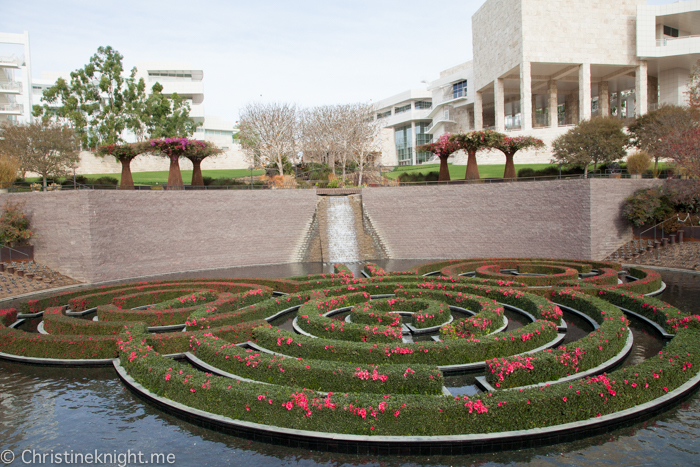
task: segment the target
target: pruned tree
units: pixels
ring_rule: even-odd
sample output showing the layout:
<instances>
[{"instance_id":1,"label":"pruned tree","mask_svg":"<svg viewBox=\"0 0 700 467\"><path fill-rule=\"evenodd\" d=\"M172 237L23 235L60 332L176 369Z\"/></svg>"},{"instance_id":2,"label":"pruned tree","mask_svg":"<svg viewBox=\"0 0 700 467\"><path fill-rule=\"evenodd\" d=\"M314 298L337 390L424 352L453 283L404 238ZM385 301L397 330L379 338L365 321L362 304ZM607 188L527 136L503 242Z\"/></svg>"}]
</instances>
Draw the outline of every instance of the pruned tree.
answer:
<instances>
[{"instance_id":1,"label":"pruned tree","mask_svg":"<svg viewBox=\"0 0 700 467\"><path fill-rule=\"evenodd\" d=\"M16 179L20 166L17 158L0 152L0 189L8 189Z\"/></svg>"},{"instance_id":2,"label":"pruned tree","mask_svg":"<svg viewBox=\"0 0 700 467\"><path fill-rule=\"evenodd\" d=\"M654 173L658 175L658 164L660 159L672 157L672 146L676 135L691 130L696 124L697 112L690 108L668 105L664 105L657 110L638 117L633 124L629 126L630 140L631 145L649 153L654 158Z\"/></svg>"},{"instance_id":3,"label":"pruned tree","mask_svg":"<svg viewBox=\"0 0 700 467\"><path fill-rule=\"evenodd\" d=\"M544 148L545 146L542 140L533 137L527 136L511 137L505 136L502 140L493 147L503 152L506 157L506 161L503 179L513 179L517 178L514 163L514 155L520 150L531 148Z\"/></svg>"},{"instance_id":4,"label":"pruned tree","mask_svg":"<svg viewBox=\"0 0 700 467\"><path fill-rule=\"evenodd\" d=\"M201 161L205 158L222 152L209 142L185 138L164 138L162 139L154 139L147 142L146 145L151 147L151 151L169 159L170 163L169 173L167 185L168 189L183 189L184 185L179 164L180 157L188 158L193 162L193 166L197 160L196 166L198 170L198 182L199 186L203 186L201 171ZM193 171L193 181L195 174Z\"/></svg>"},{"instance_id":5,"label":"pruned tree","mask_svg":"<svg viewBox=\"0 0 700 467\"><path fill-rule=\"evenodd\" d=\"M69 122L83 147L94 148L101 144L115 144L123 141L122 134L125 129L131 129L138 133L140 127L137 113L145 99L145 84L142 79L136 82L136 68L132 69L130 75L124 79L122 62L123 57L119 52L108 46L99 48L86 66L71 73L70 83L60 77L51 88L45 90L42 97L43 105L35 105L33 111L34 117L41 117L45 120L57 117L64 122Z\"/></svg>"},{"instance_id":6,"label":"pruned tree","mask_svg":"<svg viewBox=\"0 0 700 467\"><path fill-rule=\"evenodd\" d=\"M299 127L297 109L295 105L284 103L257 103L249 104L240 111L240 139L242 148L251 164L255 166L273 163L277 166L280 175L284 175L284 158L291 160L296 160L298 132Z\"/></svg>"},{"instance_id":7,"label":"pruned tree","mask_svg":"<svg viewBox=\"0 0 700 467\"><path fill-rule=\"evenodd\" d=\"M48 177L59 177L67 175L72 164L79 161L76 139L73 130L67 126L49 121L35 121L28 124L8 122L3 122L0 126L0 152L17 159L23 172L33 172L40 175L43 181L43 190L46 191Z\"/></svg>"},{"instance_id":8,"label":"pruned tree","mask_svg":"<svg viewBox=\"0 0 700 467\"><path fill-rule=\"evenodd\" d=\"M195 144L189 145L183 156L192 162L193 166L193 171L191 185L194 186L204 186L203 176L201 170L201 164L203 160L209 157L214 157L224 152L223 150L210 142L204 141L198 141L202 144Z\"/></svg>"},{"instance_id":9,"label":"pruned tree","mask_svg":"<svg viewBox=\"0 0 700 467\"><path fill-rule=\"evenodd\" d=\"M440 167L438 181L450 181L449 167L447 161L449 156L461 149L457 141L451 138L451 133L444 133L436 142L419 146L416 150L421 151L430 152L437 156L440 160Z\"/></svg>"},{"instance_id":10,"label":"pruned tree","mask_svg":"<svg viewBox=\"0 0 700 467\"><path fill-rule=\"evenodd\" d=\"M616 161L622 159L626 154L626 148L629 143L629 137L623 132L623 124L619 119L610 117L600 117L582 121L573 128L553 141L553 146L555 162L559 162L569 165L580 166L584 168L584 174L587 178L589 164L593 163L595 172L598 164Z\"/></svg>"},{"instance_id":11,"label":"pruned tree","mask_svg":"<svg viewBox=\"0 0 700 467\"><path fill-rule=\"evenodd\" d=\"M502 134L488 129L483 131L474 131L467 133L462 133L451 136L451 140L456 142L461 149L468 153L468 161L465 176L465 180L479 180L480 178L476 157L477 150L492 148L501 143L506 136Z\"/></svg>"},{"instance_id":12,"label":"pruned tree","mask_svg":"<svg viewBox=\"0 0 700 467\"><path fill-rule=\"evenodd\" d=\"M134 189L134 184L130 166L132 160L141 154L149 152L153 152L152 146L146 143L141 142L137 143L115 144L105 145L98 147L97 153L102 156L113 156L122 166L120 186L121 189Z\"/></svg>"}]
</instances>

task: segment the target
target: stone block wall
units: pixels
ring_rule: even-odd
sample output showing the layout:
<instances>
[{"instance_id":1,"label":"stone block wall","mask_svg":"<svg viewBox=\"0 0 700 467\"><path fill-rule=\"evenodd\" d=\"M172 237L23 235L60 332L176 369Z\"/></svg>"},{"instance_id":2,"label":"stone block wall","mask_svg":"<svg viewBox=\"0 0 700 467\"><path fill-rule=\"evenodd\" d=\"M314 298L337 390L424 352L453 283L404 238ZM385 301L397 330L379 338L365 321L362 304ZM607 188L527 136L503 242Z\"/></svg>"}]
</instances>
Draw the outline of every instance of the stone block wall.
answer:
<instances>
[{"instance_id":1,"label":"stone block wall","mask_svg":"<svg viewBox=\"0 0 700 467\"><path fill-rule=\"evenodd\" d=\"M0 195L0 205L8 200L25 202L25 212L31 215L35 237L35 260L80 281L95 282L189 270L294 262L298 259L316 207L316 196L314 190L148 191L85 191L11 194Z\"/></svg>"},{"instance_id":2,"label":"stone block wall","mask_svg":"<svg viewBox=\"0 0 700 467\"><path fill-rule=\"evenodd\" d=\"M364 207L391 258L458 258L481 257L518 257L522 256L601 259L631 238L632 232L620 217L621 202L636 190L660 182L644 180L570 180L563 181L457 185L447 186L386 187L363 189Z\"/></svg>"}]
</instances>

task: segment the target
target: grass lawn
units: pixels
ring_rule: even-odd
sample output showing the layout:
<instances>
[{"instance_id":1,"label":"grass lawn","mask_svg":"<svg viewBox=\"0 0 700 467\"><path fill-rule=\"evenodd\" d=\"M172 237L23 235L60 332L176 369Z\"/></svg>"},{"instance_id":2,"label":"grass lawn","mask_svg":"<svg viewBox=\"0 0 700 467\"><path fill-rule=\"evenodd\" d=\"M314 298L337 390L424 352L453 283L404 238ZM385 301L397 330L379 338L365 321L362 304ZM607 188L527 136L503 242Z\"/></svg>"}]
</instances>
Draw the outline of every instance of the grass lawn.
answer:
<instances>
[{"instance_id":1,"label":"grass lawn","mask_svg":"<svg viewBox=\"0 0 700 467\"><path fill-rule=\"evenodd\" d=\"M151 172L132 172L132 176L135 184L166 183L168 179L168 171L153 171ZM247 169L227 169L223 170L202 170L203 176L208 176L214 178L238 178L250 176L250 171ZM105 176L115 178L120 181L121 173L108 173L106 174L84 174L88 179L94 179ZM192 174L192 170L181 170L183 182L187 184L191 183ZM264 174L264 170L254 170L252 174L256 176ZM29 178L28 176L27 181L36 181L40 178ZM72 180L72 176L66 179Z\"/></svg>"},{"instance_id":2,"label":"grass lawn","mask_svg":"<svg viewBox=\"0 0 700 467\"><path fill-rule=\"evenodd\" d=\"M389 178L395 179L403 173L417 173L426 174L430 172L435 172L439 171L439 164L427 164L429 165L399 167L390 172L385 172L385 175ZM502 178L504 173L505 168L505 164L495 165L485 165L481 164L479 167L480 178ZM464 178L466 171L466 165L456 165L448 164L451 179L455 180ZM516 172L522 168L531 168L535 170L540 170L553 164L515 164Z\"/></svg>"}]
</instances>

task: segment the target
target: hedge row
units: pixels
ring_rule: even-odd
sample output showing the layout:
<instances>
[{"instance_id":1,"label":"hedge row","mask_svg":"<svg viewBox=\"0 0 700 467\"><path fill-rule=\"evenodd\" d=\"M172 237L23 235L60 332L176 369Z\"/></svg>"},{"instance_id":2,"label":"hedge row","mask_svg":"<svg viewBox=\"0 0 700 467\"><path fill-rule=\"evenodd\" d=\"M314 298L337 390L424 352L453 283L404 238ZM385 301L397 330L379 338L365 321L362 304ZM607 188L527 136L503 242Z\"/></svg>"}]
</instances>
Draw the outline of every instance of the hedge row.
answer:
<instances>
[{"instance_id":1,"label":"hedge row","mask_svg":"<svg viewBox=\"0 0 700 467\"><path fill-rule=\"evenodd\" d=\"M626 409L657 398L676 388L695 375L700 364L700 350L697 345L700 334L697 330L683 329L659 356L631 368L592 378L586 378L568 385L557 385L520 391L498 392L470 397L449 397L390 394L346 393L319 395L313 391L275 385L264 386L213 376L193 370L190 366L159 357L139 336L131 336L121 343L121 363L135 380L156 394L198 409L235 419L282 427L323 432L369 435L447 435L497 432L537 428L589 419Z\"/></svg>"},{"instance_id":2,"label":"hedge row","mask_svg":"<svg viewBox=\"0 0 700 467\"><path fill-rule=\"evenodd\" d=\"M639 314L655 322L660 325L669 333L674 333L680 328L686 328L690 327L700 329L700 316L686 313L658 299L640 294L624 290L610 289L602 289L594 292L599 297L608 302Z\"/></svg>"},{"instance_id":3,"label":"hedge row","mask_svg":"<svg viewBox=\"0 0 700 467\"><path fill-rule=\"evenodd\" d=\"M523 265L533 263L544 265L557 266L561 266L575 269L581 273L589 273L591 269L610 268L618 270L622 267L620 263L612 262L600 262L584 260L572 260L570 259L562 260L542 258L483 258L485 259L467 260L452 260L426 264L414 269L417 273L421 274L439 269L443 275L455 275L466 272L475 271L477 267L493 265L503 265L502 269L515 269L519 263Z\"/></svg>"},{"instance_id":4,"label":"hedge row","mask_svg":"<svg viewBox=\"0 0 700 467\"><path fill-rule=\"evenodd\" d=\"M500 273L500 269L513 269L515 268L522 269L526 272L543 273L534 271L546 271L550 274L546 276L529 276L521 275L517 276L517 280L530 286L549 286L554 285L564 280L578 279L578 272L574 269L551 266L533 265L524 265L516 263L500 263L495 265L480 266L476 270L477 277L493 279L499 278L504 279L510 276Z\"/></svg>"},{"instance_id":5,"label":"hedge row","mask_svg":"<svg viewBox=\"0 0 700 467\"><path fill-rule=\"evenodd\" d=\"M358 342L402 342L402 329L400 324L392 326L388 323L384 325L377 324L349 323L330 317L322 316L327 312L335 309L363 303L369 298L365 291L310 301L301 306L297 314L297 325L306 332L317 337Z\"/></svg>"},{"instance_id":6,"label":"hedge row","mask_svg":"<svg viewBox=\"0 0 700 467\"><path fill-rule=\"evenodd\" d=\"M147 343L160 353L165 354L183 353L191 350L190 345L190 340L194 337L201 337L206 333L216 336L231 343L241 343L255 340L252 332L255 327L271 327L265 320L255 320L234 325L218 327L204 331L194 331L150 334L146 339Z\"/></svg>"},{"instance_id":7,"label":"hedge row","mask_svg":"<svg viewBox=\"0 0 700 467\"><path fill-rule=\"evenodd\" d=\"M578 310L590 316L600 324L600 328L573 343L530 356L496 359L488 362L487 379L495 388L512 388L552 381L597 367L617 355L624 347L629 336L628 322L623 313L616 307L598 298L589 296L574 289L550 290L551 299Z\"/></svg>"},{"instance_id":8,"label":"hedge row","mask_svg":"<svg viewBox=\"0 0 700 467\"><path fill-rule=\"evenodd\" d=\"M49 334L56 335L66 335L70 336L81 335L116 335L123 331L125 325L130 324L133 320L128 321L96 322L89 319L83 319L65 316L63 312L63 307L50 307L44 311L43 318L44 328Z\"/></svg>"},{"instance_id":9,"label":"hedge row","mask_svg":"<svg viewBox=\"0 0 700 467\"><path fill-rule=\"evenodd\" d=\"M542 296L534 295L535 290L529 290L525 292L519 289L499 288L480 285L422 283L416 285L416 288L430 290L443 290L450 293L443 298L449 302L451 294L456 301L454 305L460 306L458 301L462 295L467 294L476 295L484 297L519 308L530 313L537 319L541 319L550 321L558 325L563 315L562 311L558 306ZM535 289L544 293L545 289Z\"/></svg>"},{"instance_id":10,"label":"hedge row","mask_svg":"<svg viewBox=\"0 0 700 467\"><path fill-rule=\"evenodd\" d=\"M309 300L309 295L302 293L297 293L284 296L266 299L233 311L203 315L200 311L189 318L186 324L188 329L193 330L205 330L211 328L242 323L246 321L260 320L271 316L283 310L296 306L301 305Z\"/></svg>"},{"instance_id":11,"label":"hedge row","mask_svg":"<svg viewBox=\"0 0 700 467\"><path fill-rule=\"evenodd\" d=\"M242 348L210 334L206 334L201 338L193 338L190 343L191 348L198 358L220 369L247 379L285 386L302 387L318 391L414 394L442 394L443 378L437 367L426 365L364 365L318 360L307 360L282 357Z\"/></svg>"},{"instance_id":12,"label":"hedge row","mask_svg":"<svg viewBox=\"0 0 700 467\"><path fill-rule=\"evenodd\" d=\"M413 364L448 365L472 363L529 351L551 342L557 336L557 327L550 322L540 320L512 331L493 336L487 336L480 338L469 338L440 342L430 342L391 344L351 342L320 338L316 339L298 335L276 328L267 329L259 328L254 330L254 334L260 346L282 354L300 358L379 364L390 362L396 364L402 363Z\"/></svg>"},{"instance_id":13,"label":"hedge row","mask_svg":"<svg viewBox=\"0 0 700 467\"><path fill-rule=\"evenodd\" d=\"M14 308L9 309L0 309L0 325L8 327L16 321L17 313L18 315L18 310Z\"/></svg>"},{"instance_id":14,"label":"hedge row","mask_svg":"<svg viewBox=\"0 0 700 467\"><path fill-rule=\"evenodd\" d=\"M629 267L630 275L639 279L639 280L616 286L617 289L631 291L643 294L655 292L662 287L662 279L659 273L653 270L641 268Z\"/></svg>"}]
</instances>

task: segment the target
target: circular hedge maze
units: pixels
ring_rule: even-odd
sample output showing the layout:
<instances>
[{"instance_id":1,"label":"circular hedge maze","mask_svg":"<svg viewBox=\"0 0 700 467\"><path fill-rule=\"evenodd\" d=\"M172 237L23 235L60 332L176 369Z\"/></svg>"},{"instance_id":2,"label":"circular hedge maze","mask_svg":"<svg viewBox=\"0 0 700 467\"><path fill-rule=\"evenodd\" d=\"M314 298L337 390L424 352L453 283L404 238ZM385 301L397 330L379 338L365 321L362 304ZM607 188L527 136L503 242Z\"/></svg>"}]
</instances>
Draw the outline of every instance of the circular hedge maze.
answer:
<instances>
[{"instance_id":1,"label":"circular hedge maze","mask_svg":"<svg viewBox=\"0 0 700 467\"><path fill-rule=\"evenodd\" d=\"M363 278L355 278L342 264L331 274L279 279L236 279L145 282L64 293L23 303L19 310L1 310L0 358L45 365L113 365L128 388L163 409L200 424L263 441L342 452L405 453L457 453L521 447L583 437L651 416L691 393L700 382L700 316L688 314L652 297L665 287L657 272L636 267L622 273L620 263L589 261L497 258L429 263L405 272L388 272L368 263ZM659 346L659 353L632 364L622 364L635 344L627 315L654 327ZM467 394L446 387L446 380L456 374L473 375L473 390ZM576 339L567 339L574 317L590 327Z\"/></svg>"}]
</instances>

